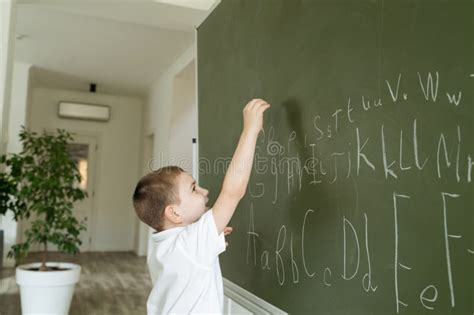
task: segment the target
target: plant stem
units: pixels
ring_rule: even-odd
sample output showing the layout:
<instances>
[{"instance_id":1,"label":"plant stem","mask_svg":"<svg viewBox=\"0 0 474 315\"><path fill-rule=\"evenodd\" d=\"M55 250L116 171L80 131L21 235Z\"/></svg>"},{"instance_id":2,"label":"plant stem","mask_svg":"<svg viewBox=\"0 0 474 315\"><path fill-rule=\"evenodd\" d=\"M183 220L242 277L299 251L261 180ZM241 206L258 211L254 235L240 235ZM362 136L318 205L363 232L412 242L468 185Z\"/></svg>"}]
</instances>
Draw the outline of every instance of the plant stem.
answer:
<instances>
[{"instance_id":1,"label":"plant stem","mask_svg":"<svg viewBox=\"0 0 474 315\"><path fill-rule=\"evenodd\" d=\"M46 267L47 253L47 243L46 241L42 244L44 244L43 256L41 265L39 271L46 271L49 269Z\"/></svg>"}]
</instances>

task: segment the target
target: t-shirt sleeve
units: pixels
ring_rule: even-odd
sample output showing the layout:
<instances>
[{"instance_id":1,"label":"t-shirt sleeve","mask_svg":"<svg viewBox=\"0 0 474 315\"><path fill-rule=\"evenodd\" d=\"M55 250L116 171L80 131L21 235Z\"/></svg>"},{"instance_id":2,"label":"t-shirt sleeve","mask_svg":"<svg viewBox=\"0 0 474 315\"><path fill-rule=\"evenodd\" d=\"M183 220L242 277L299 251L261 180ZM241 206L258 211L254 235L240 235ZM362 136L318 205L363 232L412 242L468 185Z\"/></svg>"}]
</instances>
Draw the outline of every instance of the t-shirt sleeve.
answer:
<instances>
[{"instance_id":1,"label":"t-shirt sleeve","mask_svg":"<svg viewBox=\"0 0 474 315\"><path fill-rule=\"evenodd\" d=\"M178 241L189 258L207 267L212 265L215 261L219 254L226 250L224 233L218 233L212 209L204 213L198 221L185 227L178 237Z\"/></svg>"}]
</instances>

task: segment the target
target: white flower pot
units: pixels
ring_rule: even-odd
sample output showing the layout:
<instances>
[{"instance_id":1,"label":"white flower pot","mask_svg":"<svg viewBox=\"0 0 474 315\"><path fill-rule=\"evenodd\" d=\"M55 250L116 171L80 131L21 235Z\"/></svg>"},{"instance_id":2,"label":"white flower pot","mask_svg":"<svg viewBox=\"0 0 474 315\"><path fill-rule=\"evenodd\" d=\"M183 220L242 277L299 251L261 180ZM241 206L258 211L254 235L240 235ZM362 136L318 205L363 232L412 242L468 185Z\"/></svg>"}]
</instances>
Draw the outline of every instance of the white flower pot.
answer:
<instances>
[{"instance_id":1,"label":"white flower pot","mask_svg":"<svg viewBox=\"0 0 474 315\"><path fill-rule=\"evenodd\" d=\"M57 267L68 270L54 271L37 271L27 270L30 268L38 268L42 263L36 263L21 265L16 268L16 281L20 288L22 314L25 315L46 315L67 315L69 311L75 284L79 281L81 269L79 265L70 263L54 262L49 262L45 264L49 267Z\"/></svg>"}]
</instances>

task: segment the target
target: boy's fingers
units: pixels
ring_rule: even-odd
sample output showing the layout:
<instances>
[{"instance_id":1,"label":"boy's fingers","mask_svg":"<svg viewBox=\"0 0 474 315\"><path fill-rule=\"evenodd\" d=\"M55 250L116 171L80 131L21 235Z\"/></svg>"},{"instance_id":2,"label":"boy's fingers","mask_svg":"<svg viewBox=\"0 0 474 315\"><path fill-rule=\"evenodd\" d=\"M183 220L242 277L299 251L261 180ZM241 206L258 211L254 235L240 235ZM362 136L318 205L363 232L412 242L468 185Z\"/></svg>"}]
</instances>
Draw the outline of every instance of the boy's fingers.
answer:
<instances>
[{"instance_id":1,"label":"boy's fingers","mask_svg":"<svg viewBox=\"0 0 474 315\"><path fill-rule=\"evenodd\" d=\"M261 99L254 99L249 103L250 107L252 107L259 103L260 102L264 101Z\"/></svg>"},{"instance_id":2,"label":"boy's fingers","mask_svg":"<svg viewBox=\"0 0 474 315\"><path fill-rule=\"evenodd\" d=\"M261 102L263 102L259 100L252 104L251 109L252 110L258 109L260 105Z\"/></svg>"},{"instance_id":3,"label":"boy's fingers","mask_svg":"<svg viewBox=\"0 0 474 315\"><path fill-rule=\"evenodd\" d=\"M259 114L264 113L267 109L271 107L271 105L267 103L263 105L257 110L259 110Z\"/></svg>"},{"instance_id":4,"label":"boy's fingers","mask_svg":"<svg viewBox=\"0 0 474 315\"><path fill-rule=\"evenodd\" d=\"M259 107L269 106L270 104L268 102L264 101L263 100L260 104L259 102Z\"/></svg>"},{"instance_id":5,"label":"boy's fingers","mask_svg":"<svg viewBox=\"0 0 474 315\"><path fill-rule=\"evenodd\" d=\"M265 100L259 99L253 99L245 106L244 111L245 112L253 112L260 113L260 112L265 110L271 106L271 105L266 102Z\"/></svg>"},{"instance_id":6,"label":"boy's fingers","mask_svg":"<svg viewBox=\"0 0 474 315\"><path fill-rule=\"evenodd\" d=\"M255 105L256 106L252 109L256 112L259 113L260 111L270 105L264 101L261 102Z\"/></svg>"},{"instance_id":7,"label":"boy's fingers","mask_svg":"<svg viewBox=\"0 0 474 315\"><path fill-rule=\"evenodd\" d=\"M269 105L267 102L262 100L259 104L260 108L262 106Z\"/></svg>"},{"instance_id":8,"label":"boy's fingers","mask_svg":"<svg viewBox=\"0 0 474 315\"><path fill-rule=\"evenodd\" d=\"M265 103L262 107L264 111L269 108L271 107L271 105L267 103Z\"/></svg>"}]
</instances>

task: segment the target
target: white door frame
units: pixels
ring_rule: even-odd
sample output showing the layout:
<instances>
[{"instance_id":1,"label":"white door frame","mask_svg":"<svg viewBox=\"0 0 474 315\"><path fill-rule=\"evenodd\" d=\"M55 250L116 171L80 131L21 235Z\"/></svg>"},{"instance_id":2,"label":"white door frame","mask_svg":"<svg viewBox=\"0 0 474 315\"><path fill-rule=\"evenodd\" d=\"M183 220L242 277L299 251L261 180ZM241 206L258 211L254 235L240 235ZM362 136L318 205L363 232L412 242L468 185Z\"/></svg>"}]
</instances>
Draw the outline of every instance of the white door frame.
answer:
<instances>
[{"instance_id":1,"label":"white door frame","mask_svg":"<svg viewBox=\"0 0 474 315\"><path fill-rule=\"evenodd\" d=\"M96 147L95 156L95 161L92 172L92 178L89 179L93 182L93 186L94 192L92 197L91 208L91 218L90 223L88 223L90 230L90 239L88 251L94 251L96 248L96 238L97 234L96 232L98 215L97 210L97 202L96 198L100 193L99 189L100 185L100 176L97 175L100 174L101 157L102 139L102 132L99 132L80 130L65 128L74 137L75 135L95 138Z\"/></svg>"},{"instance_id":2,"label":"white door frame","mask_svg":"<svg viewBox=\"0 0 474 315\"><path fill-rule=\"evenodd\" d=\"M96 224L96 220L97 216L95 212L96 179L97 177L96 175L98 150L99 146L98 141L98 137L94 135L86 135L83 133L71 133L74 138L73 143L84 143L89 144L89 153L88 160L89 162L87 171L88 179L88 195L87 199L91 202L89 203L90 211L88 219L87 217L86 225L88 233L88 236L81 245L81 252L91 251L93 247L93 241L95 238Z\"/></svg>"}]
</instances>

